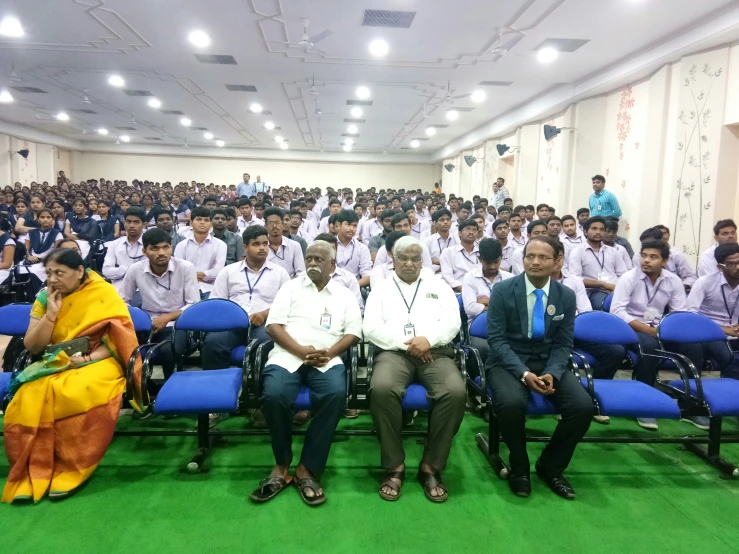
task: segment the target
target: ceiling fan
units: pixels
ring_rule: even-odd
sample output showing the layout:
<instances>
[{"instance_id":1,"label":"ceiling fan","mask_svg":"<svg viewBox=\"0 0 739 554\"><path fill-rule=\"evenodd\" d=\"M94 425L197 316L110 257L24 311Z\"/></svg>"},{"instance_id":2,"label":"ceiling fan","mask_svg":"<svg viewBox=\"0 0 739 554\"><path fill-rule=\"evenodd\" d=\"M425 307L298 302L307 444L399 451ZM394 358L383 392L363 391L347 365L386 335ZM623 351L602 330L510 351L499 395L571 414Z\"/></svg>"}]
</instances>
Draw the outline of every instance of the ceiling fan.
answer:
<instances>
[{"instance_id":1,"label":"ceiling fan","mask_svg":"<svg viewBox=\"0 0 739 554\"><path fill-rule=\"evenodd\" d=\"M266 43L277 44L285 44L292 48L303 48L307 51L313 48L315 52L326 53L316 48L314 48L315 44L333 34L333 30L327 29L311 37L308 34L308 28L311 22L307 19L302 19L303 27L303 34L301 38L298 42L270 41L265 41Z\"/></svg>"},{"instance_id":2,"label":"ceiling fan","mask_svg":"<svg viewBox=\"0 0 739 554\"><path fill-rule=\"evenodd\" d=\"M317 97L315 103L316 105L313 113L318 116L323 115L331 115L334 113L332 112L324 112L320 106L320 102L319 101Z\"/></svg>"},{"instance_id":3,"label":"ceiling fan","mask_svg":"<svg viewBox=\"0 0 739 554\"><path fill-rule=\"evenodd\" d=\"M498 28L498 36L492 46L491 53L496 57L501 57L509 53L509 49L503 41L503 37L507 35L518 35L527 36L524 31L511 27L504 28Z\"/></svg>"}]
</instances>

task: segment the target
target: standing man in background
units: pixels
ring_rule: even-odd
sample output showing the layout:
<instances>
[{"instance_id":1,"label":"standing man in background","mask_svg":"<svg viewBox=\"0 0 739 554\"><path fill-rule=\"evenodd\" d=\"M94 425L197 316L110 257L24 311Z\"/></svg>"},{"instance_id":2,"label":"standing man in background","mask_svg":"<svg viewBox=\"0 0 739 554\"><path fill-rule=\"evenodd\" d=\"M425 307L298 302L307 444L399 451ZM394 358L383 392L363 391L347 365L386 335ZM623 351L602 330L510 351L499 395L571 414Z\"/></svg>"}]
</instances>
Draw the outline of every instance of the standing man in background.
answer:
<instances>
[{"instance_id":1,"label":"standing man in background","mask_svg":"<svg viewBox=\"0 0 739 554\"><path fill-rule=\"evenodd\" d=\"M589 202L590 212L590 216L599 216L606 217L610 216L621 217L622 213L619 203L615 195L605 189L606 178L601 175L595 175L592 179L592 185L594 192L590 197Z\"/></svg>"},{"instance_id":2,"label":"standing man in background","mask_svg":"<svg viewBox=\"0 0 739 554\"><path fill-rule=\"evenodd\" d=\"M256 193L270 193L271 188L265 184L261 179L261 175L257 175L256 181L253 186L254 186Z\"/></svg>"},{"instance_id":3,"label":"standing man in background","mask_svg":"<svg viewBox=\"0 0 739 554\"><path fill-rule=\"evenodd\" d=\"M236 193L238 197L248 197L256 196L256 189L255 185L249 182L251 176L247 173L243 173L243 181L237 185L236 189Z\"/></svg>"},{"instance_id":4,"label":"standing man in background","mask_svg":"<svg viewBox=\"0 0 739 554\"><path fill-rule=\"evenodd\" d=\"M494 206L497 209L504 205L505 199L509 197L509 193L504 185L505 179L499 177L496 182L493 186L493 194L491 198L489 204Z\"/></svg>"}]
</instances>

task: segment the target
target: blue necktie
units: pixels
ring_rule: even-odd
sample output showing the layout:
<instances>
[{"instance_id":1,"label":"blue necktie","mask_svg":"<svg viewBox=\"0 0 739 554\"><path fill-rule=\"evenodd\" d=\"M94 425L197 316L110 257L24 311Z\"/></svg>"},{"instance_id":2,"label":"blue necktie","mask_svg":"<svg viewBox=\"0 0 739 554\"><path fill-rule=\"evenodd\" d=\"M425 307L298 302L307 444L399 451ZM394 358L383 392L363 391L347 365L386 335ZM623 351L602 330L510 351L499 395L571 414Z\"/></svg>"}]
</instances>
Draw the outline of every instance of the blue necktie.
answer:
<instances>
[{"instance_id":1,"label":"blue necktie","mask_svg":"<svg viewBox=\"0 0 739 554\"><path fill-rule=\"evenodd\" d=\"M543 339L545 333L544 304L543 300L544 290L540 289L535 289L534 292L536 299L533 310L532 317L532 329L531 338L537 340Z\"/></svg>"}]
</instances>

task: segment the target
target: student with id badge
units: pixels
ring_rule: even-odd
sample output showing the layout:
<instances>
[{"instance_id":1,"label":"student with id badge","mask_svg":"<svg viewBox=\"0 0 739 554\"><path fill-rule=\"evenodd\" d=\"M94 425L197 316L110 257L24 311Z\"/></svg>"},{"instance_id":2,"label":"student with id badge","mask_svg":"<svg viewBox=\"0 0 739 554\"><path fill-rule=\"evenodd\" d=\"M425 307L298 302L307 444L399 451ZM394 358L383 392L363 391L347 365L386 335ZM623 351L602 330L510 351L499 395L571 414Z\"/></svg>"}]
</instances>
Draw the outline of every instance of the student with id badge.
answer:
<instances>
[{"instance_id":1,"label":"student with id badge","mask_svg":"<svg viewBox=\"0 0 739 554\"><path fill-rule=\"evenodd\" d=\"M454 352L448 345L459 331L461 323L458 303L452 289L439 278L428 278L422 274L423 250L421 243L413 237L405 236L396 241L392 250L395 272L381 281L368 297L363 328L365 339L378 347L369 393L371 413L381 447L381 465L387 472L378 492L383 500L394 501L399 498L405 475L405 454L401 440L402 424L401 401L410 383L419 382L426 388L428 397L433 405L433 416L429 423L429 433L417 476L427 498L436 503L446 501L449 493L440 473L446 466L453 438L458 430L464 414L465 402L465 385L453 358Z\"/></svg>"}]
</instances>

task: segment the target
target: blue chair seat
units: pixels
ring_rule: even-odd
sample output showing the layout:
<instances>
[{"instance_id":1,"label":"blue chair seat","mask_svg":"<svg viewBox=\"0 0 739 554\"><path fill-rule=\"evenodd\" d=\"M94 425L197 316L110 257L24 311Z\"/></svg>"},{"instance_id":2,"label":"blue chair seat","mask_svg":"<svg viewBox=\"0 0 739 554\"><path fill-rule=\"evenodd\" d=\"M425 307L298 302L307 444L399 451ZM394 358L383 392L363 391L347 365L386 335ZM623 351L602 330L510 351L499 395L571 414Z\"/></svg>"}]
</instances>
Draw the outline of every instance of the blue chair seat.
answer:
<instances>
[{"instance_id":1,"label":"blue chair seat","mask_svg":"<svg viewBox=\"0 0 739 554\"><path fill-rule=\"evenodd\" d=\"M182 371L174 373L163 385L156 399L154 413L164 415L194 415L225 412L236 412L239 394L242 384L242 371L240 367L217 370L201 371Z\"/></svg>"},{"instance_id":2,"label":"blue chair seat","mask_svg":"<svg viewBox=\"0 0 739 554\"><path fill-rule=\"evenodd\" d=\"M680 410L676 401L660 391L641 382L633 380L618 380L594 379L594 393L600 407L600 414L605 416L680 419L681 415ZM582 379L583 385L587 387L587 379Z\"/></svg>"},{"instance_id":3,"label":"blue chair seat","mask_svg":"<svg viewBox=\"0 0 739 554\"><path fill-rule=\"evenodd\" d=\"M596 364L596 360L593 356L588 353L583 351L584 357L592 371ZM634 367L638 362L638 355L634 352L627 350L627 354L631 362ZM573 355L577 363L579 368L583 367L582 361L580 355L575 353Z\"/></svg>"},{"instance_id":4,"label":"blue chair seat","mask_svg":"<svg viewBox=\"0 0 739 554\"><path fill-rule=\"evenodd\" d=\"M310 392L309 387L305 385L301 385L299 389L298 395L294 404L294 409L299 411L311 409Z\"/></svg>"},{"instance_id":5,"label":"blue chair seat","mask_svg":"<svg viewBox=\"0 0 739 554\"><path fill-rule=\"evenodd\" d=\"M0 399L4 394L11 379L12 373L8 372L0 372Z\"/></svg>"},{"instance_id":6,"label":"blue chair seat","mask_svg":"<svg viewBox=\"0 0 739 554\"><path fill-rule=\"evenodd\" d=\"M711 410L712 416L739 416L739 381L733 379L724 378L720 379L706 379L702 380L703 394L705 399ZM684 384L682 380L675 380L668 383L679 390L684 391ZM694 397L697 393L695 384L695 380L690 380L690 392Z\"/></svg>"},{"instance_id":7,"label":"blue chair seat","mask_svg":"<svg viewBox=\"0 0 739 554\"><path fill-rule=\"evenodd\" d=\"M230 361L233 364L237 367L242 367L243 363L243 360L246 348L245 346L238 346L233 350L231 354Z\"/></svg>"},{"instance_id":8,"label":"blue chair seat","mask_svg":"<svg viewBox=\"0 0 739 554\"><path fill-rule=\"evenodd\" d=\"M404 397L401 403L402 410L428 410L430 406L427 396L427 390L421 385L413 382L407 389Z\"/></svg>"},{"instance_id":9,"label":"blue chair seat","mask_svg":"<svg viewBox=\"0 0 739 554\"><path fill-rule=\"evenodd\" d=\"M557 410L554 404L547 398L539 393L531 392L529 398L527 412L528 415L557 415ZM481 379L478 375L474 381L478 388L481 386ZM492 391L488 388L488 395L492 397Z\"/></svg>"}]
</instances>

